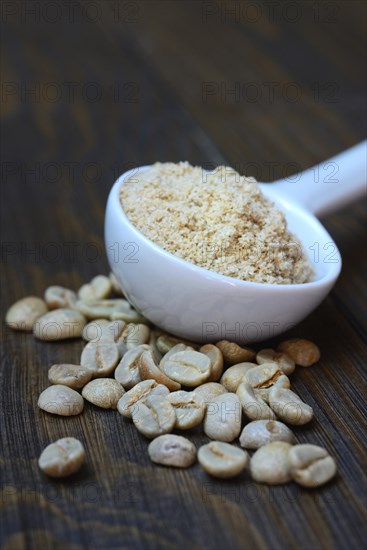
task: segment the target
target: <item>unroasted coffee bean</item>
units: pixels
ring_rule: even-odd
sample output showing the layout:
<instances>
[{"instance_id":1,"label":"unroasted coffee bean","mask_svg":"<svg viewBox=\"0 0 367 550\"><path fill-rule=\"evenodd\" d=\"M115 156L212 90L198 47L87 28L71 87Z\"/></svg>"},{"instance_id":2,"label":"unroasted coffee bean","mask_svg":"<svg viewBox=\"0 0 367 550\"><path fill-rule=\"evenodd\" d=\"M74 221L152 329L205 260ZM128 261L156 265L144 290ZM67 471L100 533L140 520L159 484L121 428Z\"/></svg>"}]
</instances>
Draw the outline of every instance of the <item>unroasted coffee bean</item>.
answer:
<instances>
[{"instance_id":1,"label":"unroasted coffee bean","mask_svg":"<svg viewBox=\"0 0 367 550\"><path fill-rule=\"evenodd\" d=\"M213 344L206 344L199 349L200 353L207 355L210 360L210 374L206 381L210 382L215 382L219 380L222 374L223 370L223 356L221 350Z\"/></svg>"},{"instance_id":2,"label":"unroasted coffee bean","mask_svg":"<svg viewBox=\"0 0 367 550\"><path fill-rule=\"evenodd\" d=\"M109 375L114 371L119 359L119 352L116 344L111 342L107 342L103 341L89 342L84 348L81 355L81 365L85 367L92 372L92 377L105 377Z\"/></svg>"},{"instance_id":3,"label":"unroasted coffee bean","mask_svg":"<svg viewBox=\"0 0 367 550\"><path fill-rule=\"evenodd\" d=\"M280 388L290 388L290 382L288 378L279 368L278 363L265 363L255 367L247 372L244 378L245 382L253 387L255 395L261 397L265 402L269 402L271 388L275 387ZM265 417L260 417L256 419L265 418Z\"/></svg>"},{"instance_id":4,"label":"unroasted coffee bean","mask_svg":"<svg viewBox=\"0 0 367 550\"><path fill-rule=\"evenodd\" d=\"M201 447L198 452L198 461L206 472L215 477L222 478L230 478L238 475L245 469L249 456L245 451L227 443L220 441L213 441Z\"/></svg>"},{"instance_id":5,"label":"unroasted coffee bean","mask_svg":"<svg viewBox=\"0 0 367 550\"><path fill-rule=\"evenodd\" d=\"M264 349L257 353L256 360L259 365L266 363L277 363L281 371L286 375L292 374L295 369L295 364L293 360L285 353L273 350L274 349Z\"/></svg>"},{"instance_id":6,"label":"unroasted coffee bean","mask_svg":"<svg viewBox=\"0 0 367 550\"><path fill-rule=\"evenodd\" d=\"M215 344L222 352L225 363L232 365L244 362L253 362L256 357L256 353L250 348L242 347L235 343L224 340L219 341Z\"/></svg>"},{"instance_id":7,"label":"unroasted coffee bean","mask_svg":"<svg viewBox=\"0 0 367 550\"><path fill-rule=\"evenodd\" d=\"M221 441L230 442L237 438L240 434L242 413L240 401L237 395L232 393L225 393L213 399L211 403L207 404L207 407L203 426L205 434L212 439Z\"/></svg>"},{"instance_id":8,"label":"unroasted coffee bean","mask_svg":"<svg viewBox=\"0 0 367 550\"><path fill-rule=\"evenodd\" d=\"M333 458L328 454L326 450L318 446L310 444L295 445L289 452L288 458L291 478L299 484L305 487L318 487L328 482L336 473L336 464Z\"/></svg>"},{"instance_id":9,"label":"unroasted coffee bean","mask_svg":"<svg viewBox=\"0 0 367 550\"><path fill-rule=\"evenodd\" d=\"M283 375L277 363L267 363L260 365L256 366L248 371L245 375L244 380L255 389L259 389L268 388L274 385L278 378Z\"/></svg>"},{"instance_id":10,"label":"unroasted coffee bean","mask_svg":"<svg viewBox=\"0 0 367 550\"><path fill-rule=\"evenodd\" d=\"M44 390L39 396L38 403L39 408L49 413L65 416L79 415L82 411L84 406L84 401L81 395L73 389L63 385L52 385Z\"/></svg>"},{"instance_id":11,"label":"unroasted coffee bean","mask_svg":"<svg viewBox=\"0 0 367 550\"><path fill-rule=\"evenodd\" d=\"M141 380L154 379L160 384L164 384L171 391L175 391L180 390L181 386L180 384L174 381L164 374L155 363L155 359L152 350L148 350L143 352L140 356L139 363L139 371Z\"/></svg>"},{"instance_id":12,"label":"unroasted coffee bean","mask_svg":"<svg viewBox=\"0 0 367 550\"><path fill-rule=\"evenodd\" d=\"M78 471L81 467L85 459L85 452L83 446L80 441L72 437L66 437L48 445L41 454L38 463L41 470L51 477L60 478L66 477Z\"/></svg>"},{"instance_id":13,"label":"unroasted coffee bean","mask_svg":"<svg viewBox=\"0 0 367 550\"><path fill-rule=\"evenodd\" d=\"M290 387L290 382L289 378L285 375L280 375L276 380L271 386L254 389L255 395L259 395L262 399L268 403L269 403L269 398L271 389L274 388L282 388L289 389Z\"/></svg>"},{"instance_id":14,"label":"unroasted coffee bean","mask_svg":"<svg viewBox=\"0 0 367 550\"><path fill-rule=\"evenodd\" d=\"M78 300L75 305L75 308L83 314L88 320L101 319L115 320L112 315L122 313L128 316L132 311L130 304L125 299L110 299L106 300L102 300L86 301ZM121 320L125 320L122 316ZM118 320L121 317L117 317ZM129 323L131 320L129 317Z\"/></svg>"},{"instance_id":15,"label":"unroasted coffee bean","mask_svg":"<svg viewBox=\"0 0 367 550\"><path fill-rule=\"evenodd\" d=\"M160 435L171 432L174 427L176 419L174 408L168 401L156 396L150 396L143 401L141 399L131 411L133 423L140 433L142 433L147 438L152 439Z\"/></svg>"},{"instance_id":16,"label":"unroasted coffee bean","mask_svg":"<svg viewBox=\"0 0 367 550\"><path fill-rule=\"evenodd\" d=\"M156 438L148 445L148 452L151 460L158 464L181 468L186 468L192 465L196 459L196 449L193 443L184 437L172 434L166 434Z\"/></svg>"},{"instance_id":17,"label":"unroasted coffee bean","mask_svg":"<svg viewBox=\"0 0 367 550\"><path fill-rule=\"evenodd\" d=\"M267 404L261 397L260 395L256 394L254 390L248 383L244 381L239 386L236 393L240 401L245 416L251 420L272 420L276 418L272 410Z\"/></svg>"},{"instance_id":18,"label":"unroasted coffee bean","mask_svg":"<svg viewBox=\"0 0 367 550\"><path fill-rule=\"evenodd\" d=\"M286 483L290 481L289 452L292 447L291 443L276 441L263 446L258 449L252 457L250 463L250 471L252 476L255 481L272 485Z\"/></svg>"},{"instance_id":19,"label":"unroasted coffee bean","mask_svg":"<svg viewBox=\"0 0 367 550\"><path fill-rule=\"evenodd\" d=\"M210 373L210 359L205 355L195 351L188 350L174 353L163 364L163 370L168 377L183 385L190 387L195 387L207 380Z\"/></svg>"},{"instance_id":20,"label":"unroasted coffee bean","mask_svg":"<svg viewBox=\"0 0 367 550\"><path fill-rule=\"evenodd\" d=\"M257 449L265 445L274 441L282 441L290 443L294 443L295 437L289 428L283 423L273 420L259 420L251 422L244 427L240 436L240 443L241 447L249 449Z\"/></svg>"},{"instance_id":21,"label":"unroasted coffee bean","mask_svg":"<svg viewBox=\"0 0 367 550\"><path fill-rule=\"evenodd\" d=\"M82 334L83 329L86 323L86 320L82 314L72 309L62 308L53 310L38 318L33 327L33 332L35 337L41 340L50 341L54 341L73 338L79 338Z\"/></svg>"},{"instance_id":22,"label":"unroasted coffee bean","mask_svg":"<svg viewBox=\"0 0 367 550\"><path fill-rule=\"evenodd\" d=\"M175 428L184 430L192 428L201 423L204 417L205 407L203 402L200 397L192 392L183 391L181 390L169 394L166 398L171 404L175 410L176 418Z\"/></svg>"},{"instance_id":23,"label":"unroasted coffee bean","mask_svg":"<svg viewBox=\"0 0 367 550\"><path fill-rule=\"evenodd\" d=\"M278 347L279 350L286 353L295 363L297 365L304 367L308 367L316 363L320 358L320 351L318 347L312 342L305 339L296 338L287 340L280 343Z\"/></svg>"},{"instance_id":24,"label":"unroasted coffee bean","mask_svg":"<svg viewBox=\"0 0 367 550\"><path fill-rule=\"evenodd\" d=\"M197 348L197 345L193 343L184 340L167 334L161 334L157 339L157 346L162 355L164 355L168 352L174 347L178 344L182 344L192 349Z\"/></svg>"},{"instance_id":25,"label":"unroasted coffee bean","mask_svg":"<svg viewBox=\"0 0 367 550\"><path fill-rule=\"evenodd\" d=\"M92 372L86 368L80 365L68 364L56 364L51 366L48 372L48 378L51 384L58 384L67 386L73 389L81 389L91 380L92 376Z\"/></svg>"},{"instance_id":26,"label":"unroasted coffee bean","mask_svg":"<svg viewBox=\"0 0 367 550\"><path fill-rule=\"evenodd\" d=\"M73 308L76 302L77 298L75 292L69 289L65 288L61 286L53 285L46 289L44 297L46 302L49 309L66 308Z\"/></svg>"},{"instance_id":27,"label":"unroasted coffee bean","mask_svg":"<svg viewBox=\"0 0 367 550\"><path fill-rule=\"evenodd\" d=\"M112 284L110 278L103 275L98 275L92 279L90 283L84 285L79 289L78 294L79 299L84 301L99 300L107 298L110 294L112 290Z\"/></svg>"},{"instance_id":28,"label":"unroasted coffee bean","mask_svg":"<svg viewBox=\"0 0 367 550\"><path fill-rule=\"evenodd\" d=\"M105 328L103 332L103 337L109 331L112 335L113 340L118 346L121 357L127 350L126 340L128 325L122 320L113 320L115 321L110 321L106 328Z\"/></svg>"},{"instance_id":29,"label":"unroasted coffee bean","mask_svg":"<svg viewBox=\"0 0 367 550\"><path fill-rule=\"evenodd\" d=\"M172 337L166 334L163 334L158 337L156 342L157 346L157 347L162 355L165 355L171 348L180 343L181 343L181 340L172 336Z\"/></svg>"},{"instance_id":30,"label":"unroasted coffee bean","mask_svg":"<svg viewBox=\"0 0 367 550\"><path fill-rule=\"evenodd\" d=\"M126 344L127 350L133 349L141 345L145 344L149 342L150 334L150 330L148 326L144 324L138 323L137 324L133 323L130 323L126 326L123 338Z\"/></svg>"},{"instance_id":31,"label":"unroasted coffee bean","mask_svg":"<svg viewBox=\"0 0 367 550\"><path fill-rule=\"evenodd\" d=\"M44 315L48 310L46 303L41 298L30 296L22 299L14 303L7 312L6 317L6 322L8 326L14 330L25 331L32 331L34 325L38 318Z\"/></svg>"},{"instance_id":32,"label":"unroasted coffee bean","mask_svg":"<svg viewBox=\"0 0 367 550\"><path fill-rule=\"evenodd\" d=\"M88 383L82 390L82 395L86 400L99 407L107 409L117 409L117 403L125 392L125 391L121 384L115 380L110 378L98 378Z\"/></svg>"},{"instance_id":33,"label":"unroasted coffee bean","mask_svg":"<svg viewBox=\"0 0 367 550\"><path fill-rule=\"evenodd\" d=\"M84 328L83 327L82 337L85 341L90 342L96 342L102 339L102 335L105 328L109 325L110 321L107 319L96 319L86 324ZM111 341L109 333L107 339Z\"/></svg>"},{"instance_id":34,"label":"unroasted coffee bean","mask_svg":"<svg viewBox=\"0 0 367 550\"><path fill-rule=\"evenodd\" d=\"M116 320L112 321L107 321L108 324L102 328L102 339L113 341L117 345L121 358L128 350L126 342L127 330L129 326L122 320Z\"/></svg>"},{"instance_id":35,"label":"unroasted coffee bean","mask_svg":"<svg viewBox=\"0 0 367 550\"><path fill-rule=\"evenodd\" d=\"M126 311L123 306L121 309L117 308L112 311L110 315L110 320L122 320L127 323L131 323L138 324L138 323L147 324L148 322L145 318L134 309L130 305L130 310Z\"/></svg>"},{"instance_id":36,"label":"unroasted coffee bean","mask_svg":"<svg viewBox=\"0 0 367 550\"><path fill-rule=\"evenodd\" d=\"M220 384L224 386L229 392L236 392L239 385L242 381L244 376L248 371L256 366L256 364L248 362L244 362L230 367L226 370L220 380Z\"/></svg>"},{"instance_id":37,"label":"unroasted coffee bean","mask_svg":"<svg viewBox=\"0 0 367 550\"><path fill-rule=\"evenodd\" d=\"M118 344L120 338L124 330L126 325L124 321L111 321L107 319L98 319L91 321L84 327L82 335L83 339L89 342L96 342L101 340L113 342Z\"/></svg>"},{"instance_id":38,"label":"unroasted coffee bean","mask_svg":"<svg viewBox=\"0 0 367 550\"><path fill-rule=\"evenodd\" d=\"M160 361L159 366L160 370L164 371L164 366L171 356L178 352L185 351L189 350L194 351L194 349L182 343L179 343L175 345L164 354Z\"/></svg>"},{"instance_id":39,"label":"unroasted coffee bean","mask_svg":"<svg viewBox=\"0 0 367 550\"><path fill-rule=\"evenodd\" d=\"M123 357L117 367L114 374L115 379L127 389L130 389L134 386L141 381L139 369L139 365L141 354L150 349L148 345L141 345L127 352Z\"/></svg>"},{"instance_id":40,"label":"unroasted coffee bean","mask_svg":"<svg viewBox=\"0 0 367 550\"><path fill-rule=\"evenodd\" d=\"M273 387L269 394L269 405L278 417L286 423L296 425L302 425L311 421L313 417L313 409L305 403L292 391L288 389Z\"/></svg>"},{"instance_id":41,"label":"unroasted coffee bean","mask_svg":"<svg viewBox=\"0 0 367 550\"><path fill-rule=\"evenodd\" d=\"M201 398L205 404L210 403L213 399L222 394L227 393L227 391L225 387L218 383L212 382L208 382L196 387L193 391L193 393Z\"/></svg>"},{"instance_id":42,"label":"unroasted coffee bean","mask_svg":"<svg viewBox=\"0 0 367 550\"><path fill-rule=\"evenodd\" d=\"M139 402L143 402L150 396L154 396L158 397L162 400L170 393L167 387L161 384L159 384L154 380L145 380L140 382L122 396L117 405L118 412L123 416L127 418L132 418L132 411L135 406L138 406Z\"/></svg>"}]
</instances>

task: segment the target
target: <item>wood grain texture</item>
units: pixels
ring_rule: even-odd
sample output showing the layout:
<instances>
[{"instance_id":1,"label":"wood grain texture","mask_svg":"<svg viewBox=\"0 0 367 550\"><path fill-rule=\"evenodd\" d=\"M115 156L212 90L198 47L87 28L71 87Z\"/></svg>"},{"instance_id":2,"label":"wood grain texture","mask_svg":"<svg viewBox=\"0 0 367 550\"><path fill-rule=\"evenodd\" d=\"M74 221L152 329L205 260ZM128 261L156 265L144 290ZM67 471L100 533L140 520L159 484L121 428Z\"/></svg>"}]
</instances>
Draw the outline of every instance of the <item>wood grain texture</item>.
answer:
<instances>
[{"instance_id":1,"label":"wood grain texture","mask_svg":"<svg viewBox=\"0 0 367 550\"><path fill-rule=\"evenodd\" d=\"M128 168L161 160L188 160L194 164L227 163L266 182L281 176L285 169L304 169L364 139L366 114L364 66L365 2L353 1L297 2L300 17L274 4L274 18L264 2L193 2L189 1L95 2L97 12L76 1L73 15L60 1L61 16L37 2L2 2L2 87L1 286L2 311L20 297L31 294L41 295L49 284L62 284L75 289L96 274L109 270L103 249L104 204L115 177ZM1 325L1 460L0 536L3 549L123 548L130 549L360 549L366 537L365 430L365 359L366 355L365 294L365 205L361 202L323 220L336 241L345 260L342 275L331 295L307 320L288 333L314 339L322 350L322 359L314 368L297 370L293 377L295 390L315 408L315 421L296 431L298 439L326 446L338 462L338 478L320 490L309 491L292 484L271 488L253 483L247 474L225 483L209 478L197 465L183 472L151 465L147 455L147 441L115 412L99 410L88 403L79 418L57 418L36 409L39 392L47 386L47 370L53 362L78 362L83 342L40 343L27 334L14 334ZM48 481L37 468L38 455L49 442L67 434L81 439L86 446L87 467L68 481ZM286 94L293 82L303 97L291 102ZM198 429L191 434L197 446L207 441ZM250 90L263 94L254 102ZM228 92L238 84L240 96ZM274 99L268 99L269 87L274 89Z\"/></svg>"}]
</instances>

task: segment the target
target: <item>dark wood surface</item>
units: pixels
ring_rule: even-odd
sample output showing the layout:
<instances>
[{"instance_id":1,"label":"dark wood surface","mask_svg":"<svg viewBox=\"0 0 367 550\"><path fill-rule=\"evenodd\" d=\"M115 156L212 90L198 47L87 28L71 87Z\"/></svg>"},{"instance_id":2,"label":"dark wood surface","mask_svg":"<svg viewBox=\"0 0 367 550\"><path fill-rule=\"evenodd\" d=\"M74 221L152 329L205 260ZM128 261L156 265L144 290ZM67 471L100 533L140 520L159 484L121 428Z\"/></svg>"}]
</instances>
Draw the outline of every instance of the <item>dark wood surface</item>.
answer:
<instances>
[{"instance_id":1,"label":"dark wood surface","mask_svg":"<svg viewBox=\"0 0 367 550\"><path fill-rule=\"evenodd\" d=\"M41 295L49 284L60 284L76 289L85 281L108 270L103 248L104 205L114 178L129 167L167 160L212 165L224 162L263 181L271 181L288 170L305 169L362 140L365 134L365 3L361 1L301 2L296 3L151 1L143 2L73 2L71 13L64 2L34 2L2 2L2 198L1 270L2 312L17 299L28 294ZM115 412L98 410L87 404L82 415L71 419L51 416L36 409L39 392L47 386L47 368L54 362L78 362L82 341L54 344L37 342L28 334L11 333L2 323L1 372L1 541L4 549L120 548L163 549L289 549L360 549L365 541L365 344L365 205L361 202L323 220L344 256L343 272L334 290L322 305L291 333L314 339L323 351L320 363L311 369L298 369L293 378L294 388L315 410L315 420L296 432L299 440L322 444L338 460L338 477L324 488L312 492L292 484L271 488L253 483L246 474L226 484L208 477L197 465L184 472L152 466L147 456L147 441ZM49 442L67 434L82 439L87 451L87 466L71 480L57 482L46 479L37 468L38 455ZM196 444L206 441L199 431L192 436ZM268 163L274 164L273 178Z\"/></svg>"}]
</instances>

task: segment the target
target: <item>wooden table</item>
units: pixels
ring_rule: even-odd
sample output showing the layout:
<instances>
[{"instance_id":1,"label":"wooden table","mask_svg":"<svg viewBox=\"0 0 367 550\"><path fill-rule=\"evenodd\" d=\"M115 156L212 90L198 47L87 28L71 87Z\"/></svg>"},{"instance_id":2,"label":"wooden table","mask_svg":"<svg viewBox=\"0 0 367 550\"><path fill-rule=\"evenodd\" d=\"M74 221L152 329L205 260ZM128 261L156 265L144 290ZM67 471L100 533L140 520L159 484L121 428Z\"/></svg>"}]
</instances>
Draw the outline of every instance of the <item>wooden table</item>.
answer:
<instances>
[{"instance_id":1,"label":"wooden table","mask_svg":"<svg viewBox=\"0 0 367 550\"><path fill-rule=\"evenodd\" d=\"M365 138L365 91L364 40L366 7L362 1L278 2L193 2L179 1L115 2L14 2L1 3L3 27L2 184L2 311L21 296L41 295L49 284L60 284L75 289L96 274L109 272L103 246L104 205L110 188L117 175L128 168L157 161L185 160L201 165L228 164L265 182L316 164ZM153 466L147 457L147 441L116 413L87 406L79 417L62 418L41 412L36 405L39 392L47 386L47 369L55 362L78 362L82 341L59 344L36 342L30 334L13 333L2 324L1 415L1 536L4 549L123 548L155 549L198 548L218 549L361 548L365 539L365 404L363 400L366 331L365 318L365 206L362 201L322 220L339 245L344 262L343 272L333 292L309 318L289 333L316 340L323 353L318 365L309 369L299 368L292 378L295 390L316 410L313 424L297 430L298 440L324 445L338 461L338 477L322 489L310 491L291 484L273 488L253 483L247 474L226 483L209 478L197 465L184 472ZM87 451L87 464L80 474L67 481L50 481L37 468L38 455L49 442L67 434L82 439ZM198 431L192 435L196 444L207 441Z\"/></svg>"}]
</instances>

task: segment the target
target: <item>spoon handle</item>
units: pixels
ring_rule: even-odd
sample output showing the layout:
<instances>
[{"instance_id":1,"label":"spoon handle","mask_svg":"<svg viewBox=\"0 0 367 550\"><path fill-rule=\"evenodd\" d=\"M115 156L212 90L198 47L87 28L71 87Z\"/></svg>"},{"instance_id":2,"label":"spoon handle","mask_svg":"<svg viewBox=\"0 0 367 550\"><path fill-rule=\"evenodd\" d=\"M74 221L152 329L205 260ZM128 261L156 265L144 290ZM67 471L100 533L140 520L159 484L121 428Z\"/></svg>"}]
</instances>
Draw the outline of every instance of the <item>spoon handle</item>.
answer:
<instances>
[{"instance_id":1,"label":"spoon handle","mask_svg":"<svg viewBox=\"0 0 367 550\"><path fill-rule=\"evenodd\" d=\"M285 180L279 180L274 183L279 193L299 203L304 207L319 217L337 210L366 194L367 170L366 166L367 156L367 139L341 153L301 173L294 176L293 181Z\"/></svg>"}]
</instances>

